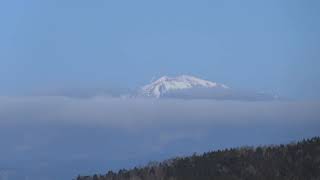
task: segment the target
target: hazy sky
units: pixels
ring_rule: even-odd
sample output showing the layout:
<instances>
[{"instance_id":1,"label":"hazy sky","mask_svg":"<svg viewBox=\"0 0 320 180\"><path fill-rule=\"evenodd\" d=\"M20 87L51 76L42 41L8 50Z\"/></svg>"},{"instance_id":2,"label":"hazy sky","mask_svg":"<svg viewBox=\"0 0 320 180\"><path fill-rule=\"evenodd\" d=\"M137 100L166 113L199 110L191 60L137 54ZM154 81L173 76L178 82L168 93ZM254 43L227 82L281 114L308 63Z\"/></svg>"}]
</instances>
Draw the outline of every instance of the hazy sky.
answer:
<instances>
[{"instance_id":1,"label":"hazy sky","mask_svg":"<svg viewBox=\"0 0 320 180\"><path fill-rule=\"evenodd\" d=\"M304 0L232 1L199 1L179 0L145 1L67 0L5 0L0 2L0 95L14 95L32 91L66 88L81 88L85 87L104 88L116 87L135 88L148 82L154 77L165 75L190 74L214 81L224 83L232 87L278 93L288 97L320 99L320 83L320 0Z\"/></svg>"}]
</instances>

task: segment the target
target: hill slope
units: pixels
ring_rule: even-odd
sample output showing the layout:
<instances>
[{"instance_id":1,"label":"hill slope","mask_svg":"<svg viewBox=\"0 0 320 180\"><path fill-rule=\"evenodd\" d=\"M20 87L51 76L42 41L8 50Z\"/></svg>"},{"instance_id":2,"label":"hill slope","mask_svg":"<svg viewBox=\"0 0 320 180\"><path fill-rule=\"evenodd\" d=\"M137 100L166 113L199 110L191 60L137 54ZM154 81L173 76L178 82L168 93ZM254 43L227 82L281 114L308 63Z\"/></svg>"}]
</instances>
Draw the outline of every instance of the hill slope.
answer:
<instances>
[{"instance_id":1,"label":"hill slope","mask_svg":"<svg viewBox=\"0 0 320 180\"><path fill-rule=\"evenodd\" d=\"M140 168L136 168L129 170L123 169L116 173L111 171L104 175L84 176L79 176L76 180L213 180L211 179L220 180L258 180L300 180L304 179L309 180L320 180L320 138L316 137L311 139L305 140L294 144L258 147L257 148L245 147L205 153L201 155L195 155L188 157L171 159L160 163L156 163Z\"/></svg>"}]
</instances>

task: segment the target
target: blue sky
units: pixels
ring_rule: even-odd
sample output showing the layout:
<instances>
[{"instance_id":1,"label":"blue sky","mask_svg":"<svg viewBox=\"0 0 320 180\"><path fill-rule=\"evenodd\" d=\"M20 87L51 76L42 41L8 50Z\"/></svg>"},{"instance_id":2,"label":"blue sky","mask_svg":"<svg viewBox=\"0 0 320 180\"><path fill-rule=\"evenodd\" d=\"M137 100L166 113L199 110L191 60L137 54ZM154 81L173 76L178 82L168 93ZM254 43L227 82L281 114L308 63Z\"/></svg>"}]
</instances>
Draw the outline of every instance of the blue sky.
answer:
<instances>
[{"instance_id":1,"label":"blue sky","mask_svg":"<svg viewBox=\"0 0 320 180\"><path fill-rule=\"evenodd\" d=\"M147 83L154 77L165 75L192 74L207 79L227 84L232 87L277 93L281 95L295 98L320 99L320 60L320 2L316 0L304 1L293 0L281 1L274 0L262 1L187 1L152 1L54 0L50 1L36 0L11 0L0 2L0 80L1 84L0 95L15 95L34 91L64 88L82 88L86 87L101 88L119 87L128 88L135 88Z\"/></svg>"}]
</instances>

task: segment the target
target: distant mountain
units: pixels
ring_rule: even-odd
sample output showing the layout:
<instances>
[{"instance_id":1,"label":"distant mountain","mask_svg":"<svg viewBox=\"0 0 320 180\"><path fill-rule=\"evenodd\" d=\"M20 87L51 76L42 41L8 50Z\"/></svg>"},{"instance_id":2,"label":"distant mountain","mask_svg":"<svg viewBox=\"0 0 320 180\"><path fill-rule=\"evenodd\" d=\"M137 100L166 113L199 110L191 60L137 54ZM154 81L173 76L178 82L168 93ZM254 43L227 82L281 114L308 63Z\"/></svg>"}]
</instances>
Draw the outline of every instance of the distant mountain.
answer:
<instances>
[{"instance_id":1,"label":"distant mountain","mask_svg":"<svg viewBox=\"0 0 320 180\"><path fill-rule=\"evenodd\" d=\"M224 84L210 81L187 75L180 75L182 76L172 77L164 76L153 82L142 87L138 94L143 97L158 98L167 98L190 99L205 99L228 100L253 100L251 101L260 100L274 100L279 98L277 96L264 93L259 93L250 91L246 91L236 90Z\"/></svg>"},{"instance_id":2,"label":"distant mountain","mask_svg":"<svg viewBox=\"0 0 320 180\"><path fill-rule=\"evenodd\" d=\"M43 92L35 93L35 95L49 96L62 96L80 98L88 98L100 96L106 97L119 98L146 98L165 99L163 98L172 99L203 99L226 100L255 101L263 101L276 100L280 98L272 94L250 91L239 90L228 86L224 84L198 78L193 76L187 75L179 75L181 76L173 77L163 76L156 80L142 87L137 89L115 88L82 88L62 89L58 89L54 91L48 91Z\"/></svg>"},{"instance_id":3,"label":"distant mountain","mask_svg":"<svg viewBox=\"0 0 320 180\"><path fill-rule=\"evenodd\" d=\"M230 88L223 84L218 84L218 83L205 80L191 76L185 75L180 75L182 76L172 77L164 76L155 81L150 84L144 86L142 89L141 93L146 96L159 98L164 96L165 94L179 90L191 89L196 88L208 88L217 89L215 88L222 89L226 89Z\"/></svg>"},{"instance_id":4,"label":"distant mountain","mask_svg":"<svg viewBox=\"0 0 320 180\"><path fill-rule=\"evenodd\" d=\"M298 180L316 180L320 179L320 137L314 137L314 138L306 140L293 144L274 146L250 147L234 148L205 153L201 155L195 155L187 157L176 158L159 163L151 163L144 167L129 169L131 170L122 169L117 172L110 171L104 175L82 176L78 176L77 180L210 180L214 179L219 180L291 180L295 179Z\"/></svg>"}]
</instances>

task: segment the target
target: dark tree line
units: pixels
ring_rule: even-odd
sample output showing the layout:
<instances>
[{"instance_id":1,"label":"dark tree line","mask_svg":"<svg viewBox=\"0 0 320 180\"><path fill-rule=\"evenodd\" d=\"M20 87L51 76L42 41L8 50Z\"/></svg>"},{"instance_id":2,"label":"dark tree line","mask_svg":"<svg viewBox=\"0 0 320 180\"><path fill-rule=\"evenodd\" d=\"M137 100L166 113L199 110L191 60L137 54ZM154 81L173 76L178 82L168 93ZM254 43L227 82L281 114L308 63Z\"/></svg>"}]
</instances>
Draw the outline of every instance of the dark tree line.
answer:
<instances>
[{"instance_id":1,"label":"dark tree line","mask_svg":"<svg viewBox=\"0 0 320 180\"><path fill-rule=\"evenodd\" d=\"M188 157L176 158L159 163L154 163L142 168L134 168L129 170L123 169L116 172L110 171L104 175L84 176L78 176L76 180L320 180L320 137L314 137L314 138L301 141L301 142L284 145L256 147L257 148L250 147L234 148L210 152L199 155L195 155Z\"/></svg>"}]
</instances>

